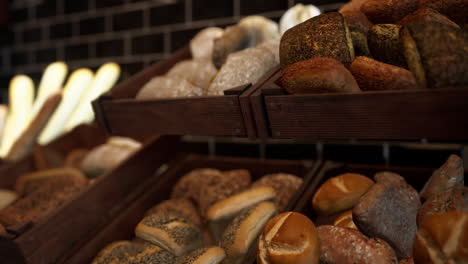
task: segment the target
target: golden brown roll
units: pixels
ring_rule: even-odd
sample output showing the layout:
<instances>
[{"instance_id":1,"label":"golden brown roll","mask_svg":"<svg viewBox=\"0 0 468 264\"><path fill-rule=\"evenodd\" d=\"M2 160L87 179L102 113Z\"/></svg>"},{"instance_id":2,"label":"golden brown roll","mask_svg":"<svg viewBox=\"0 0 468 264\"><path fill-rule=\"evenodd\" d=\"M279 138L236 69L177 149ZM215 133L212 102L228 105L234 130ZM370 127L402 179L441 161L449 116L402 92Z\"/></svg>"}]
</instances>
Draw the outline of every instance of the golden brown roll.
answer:
<instances>
[{"instance_id":1,"label":"golden brown roll","mask_svg":"<svg viewBox=\"0 0 468 264\"><path fill-rule=\"evenodd\" d=\"M176 199L166 200L156 205L148 210L145 214L145 216L151 215L156 214L154 215L161 214L166 214L170 212L176 213L184 217L189 220L193 223L198 226L202 226L202 221L197 209L191 201L182 197L181 199Z\"/></svg>"},{"instance_id":2,"label":"golden brown roll","mask_svg":"<svg viewBox=\"0 0 468 264\"><path fill-rule=\"evenodd\" d=\"M290 174L282 173L273 174L265 175L257 181L253 183L252 187L266 186L271 187L275 190L277 198L278 204L278 210L281 212L285 210L291 199L292 199L303 183L303 179L297 176Z\"/></svg>"},{"instance_id":3,"label":"golden brown roll","mask_svg":"<svg viewBox=\"0 0 468 264\"><path fill-rule=\"evenodd\" d=\"M178 260L176 264L219 264L225 259L226 255L223 249L215 246L215 247L204 248L196 250L189 254Z\"/></svg>"},{"instance_id":4,"label":"golden brown roll","mask_svg":"<svg viewBox=\"0 0 468 264\"><path fill-rule=\"evenodd\" d=\"M0 210L4 209L18 199L18 194L15 192L10 190L4 189L0 189Z\"/></svg>"},{"instance_id":5,"label":"golden brown roll","mask_svg":"<svg viewBox=\"0 0 468 264\"><path fill-rule=\"evenodd\" d=\"M163 264L174 264L176 259L173 255L157 246L143 241L117 241L110 244L100 251L91 264L128 264L132 263L145 264L150 264L154 263Z\"/></svg>"},{"instance_id":6,"label":"golden brown roll","mask_svg":"<svg viewBox=\"0 0 468 264\"><path fill-rule=\"evenodd\" d=\"M317 228L320 244L320 263L328 263L351 264L355 263L366 264L398 264L398 261L394 251L392 249L386 242L378 238L368 238L357 230L328 225L324 225Z\"/></svg>"},{"instance_id":7,"label":"golden brown roll","mask_svg":"<svg viewBox=\"0 0 468 264\"><path fill-rule=\"evenodd\" d=\"M81 163L84 158L88 153L89 151L86 149L77 149L70 151L67 155L64 162L64 167L68 167L80 169Z\"/></svg>"},{"instance_id":8,"label":"golden brown roll","mask_svg":"<svg viewBox=\"0 0 468 264\"><path fill-rule=\"evenodd\" d=\"M41 184L24 198L18 200L1 211L0 212L0 223L4 224L7 227L14 225L19 225L37 221L41 217L45 216L61 205L67 200L75 195L86 186L88 181L80 171L76 170L72 172L73 169L62 169L70 171L69 173L65 173L53 177Z\"/></svg>"},{"instance_id":9,"label":"golden brown roll","mask_svg":"<svg viewBox=\"0 0 468 264\"><path fill-rule=\"evenodd\" d=\"M410 24L416 22L424 21L429 22L436 22L444 24L455 27L456 28L460 28L460 26L455 23L448 18L437 11L431 8L427 7L423 7L410 14L406 16L397 23L397 24L404 25Z\"/></svg>"},{"instance_id":10,"label":"golden brown roll","mask_svg":"<svg viewBox=\"0 0 468 264\"><path fill-rule=\"evenodd\" d=\"M407 15L413 12L417 9L418 4L418 0L367 0L361 7L361 11L375 24L395 23Z\"/></svg>"},{"instance_id":11,"label":"golden brown roll","mask_svg":"<svg viewBox=\"0 0 468 264\"><path fill-rule=\"evenodd\" d=\"M261 233L265 224L267 223L269 219L273 217L277 212L275 204L271 202L262 202L246 210L232 221L224 233L220 245L226 251L226 258L222 264L239 264L244 263L245 258L255 247L257 239Z\"/></svg>"},{"instance_id":12,"label":"golden brown roll","mask_svg":"<svg viewBox=\"0 0 468 264\"><path fill-rule=\"evenodd\" d=\"M320 214L328 215L352 208L358 202L360 198L374 183L371 179L363 175L352 173L345 173L329 179L321 185L314 195L312 202L314 210Z\"/></svg>"},{"instance_id":13,"label":"golden brown roll","mask_svg":"<svg viewBox=\"0 0 468 264\"><path fill-rule=\"evenodd\" d=\"M364 56L361 56L356 58L350 66L350 70L362 91L389 90L404 90L417 89L418 85L415 78L411 72L405 69L378 61Z\"/></svg>"},{"instance_id":14,"label":"golden brown roll","mask_svg":"<svg viewBox=\"0 0 468 264\"><path fill-rule=\"evenodd\" d=\"M166 214L148 215L142 219L135 229L135 233L137 237L143 239L160 247L168 251L172 254L178 257L182 256L194 250L201 248L203 245L203 236L201 231L195 224L178 214L167 212Z\"/></svg>"},{"instance_id":15,"label":"golden brown roll","mask_svg":"<svg viewBox=\"0 0 468 264\"><path fill-rule=\"evenodd\" d=\"M333 224L333 225L345 228L355 229L358 230L358 229L354 222L353 223L352 210L348 210L336 218Z\"/></svg>"},{"instance_id":16,"label":"golden brown roll","mask_svg":"<svg viewBox=\"0 0 468 264\"><path fill-rule=\"evenodd\" d=\"M276 193L273 188L266 186L261 186L257 187L254 187L247 190L231 196L212 205L207 211L206 218L209 224L209 228L215 240L219 241L224 231L230 222L244 210L264 201L273 201L276 197Z\"/></svg>"},{"instance_id":17,"label":"golden brown roll","mask_svg":"<svg viewBox=\"0 0 468 264\"><path fill-rule=\"evenodd\" d=\"M305 60L318 57L326 57L336 59L346 66L349 66L354 59L354 50L351 37L350 32L342 15L337 12L330 12L312 18L292 28L285 32L281 39L280 48L280 64L283 69L294 63Z\"/></svg>"},{"instance_id":18,"label":"golden brown roll","mask_svg":"<svg viewBox=\"0 0 468 264\"><path fill-rule=\"evenodd\" d=\"M417 233L414 243L414 251L413 251L415 263L466 263L468 256L468 212L452 211L444 213L429 216L421 225Z\"/></svg>"},{"instance_id":19,"label":"golden brown roll","mask_svg":"<svg viewBox=\"0 0 468 264\"><path fill-rule=\"evenodd\" d=\"M281 77L278 81L278 84L288 92L294 94L328 93L342 93L359 92L361 91L356 81L349 71L337 60L329 58L313 58L291 64L284 69Z\"/></svg>"},{"instance_id":20,"label":"golden brown roll","mask_svg":"<svg viewBox=\"0 0 468 264\"><path fill-rule=\"evenodd\" d=\"M300 264L317 264L320 258L318 235L314 223L308 218L301 214L293 212L286 212L271 219L265 226L262 234L259 239L257 254L257 262L260 264L287 264L291 263Z\"/></svg>"}]
</instances>

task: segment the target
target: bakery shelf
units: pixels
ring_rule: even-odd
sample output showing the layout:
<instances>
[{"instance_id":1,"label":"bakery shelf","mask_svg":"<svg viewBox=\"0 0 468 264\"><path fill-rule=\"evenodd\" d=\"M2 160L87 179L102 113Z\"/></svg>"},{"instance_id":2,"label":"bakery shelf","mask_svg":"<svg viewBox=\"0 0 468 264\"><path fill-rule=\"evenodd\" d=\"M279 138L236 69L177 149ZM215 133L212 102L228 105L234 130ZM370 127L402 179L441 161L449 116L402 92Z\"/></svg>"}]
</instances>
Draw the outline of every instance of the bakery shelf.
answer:
<instances>
[{"instance_id":1,"label":"bakery shelf","mask_svg":"<svg viewBox=\"0 0 468 264\"><path fill-rule=\"evenodd\" d=\"M122 210L128 206L138 193L143 191L145 186L141 185L153 174L155 170L171 158L171 154L165 151L169 149L175 149L179 141L179 137L173 136L165 136L161 137L154 137L137 152L131 156L117 167L100 176L87 187L49 214L35 222L16 228L18 235L14 237L0 237L0 259L11 261L7 263L58 263L72 254L88 240L96 231L104 226ZM92 147L105 141L105 133L92 127L82 127L48 145L63 154L74 148ZM0 168L2 175L8 175L8 179L2 182L2 187L7 187L12 185L16 177L25 172L34 170L33 157L28 157L19 163Z\"/></svg>"},{"instance_id":2,"label":"bakery shelf","mask_svg":"<svg viewBox=\"0 0 468 264\"><path fill-rule=\"evenodd\" d=\"M258 137L265 138L338 139L394 140L415 140L426 139L434 141L468 141L468 100L468 88L455 88L424 90L390 91L382 91L345 94L287 95L283 89L275 83L282 74L278 68L265 83L250 96L251 103L257 129Z\"/></svg>"},{"instance_id":3,"label":"bakery shelf","mask_svg":"<svg viewBox=\"0 0 468 264\"><path fill-rule=\"evenodd\" d=\"M221 157L213 157L197 155L187 155L171 162L168 170L157 178L149 178L145 184L148 188L132 205L111 221L91 240L85 245L73 256L66 261L67 264L81 264L90 263L100 250L110 243L119 240L130 239L134 237L134 229L147 210L158 203L169 198L173 186L181 176L190 171L197 168L214 168L222 170L241 169L248 169L252 175L252 180L257 179L266 174L280 172L291 173L304 178L304 183L290 202L288 208L293 208L305 189L313 179L313 177L319 168L320 162L304 161L270 160L263 160L247 158ZM155 169L151 164L147 164L148 168ZM249 259L253 262L253 256Z\"/></svg>"},{"instance_id":4,"label":"bakery shelf","mask_svg":"<svg viewBox=\"0 0 468 264\"><path fill-rule=\"evenodd\" d=\"M372 178L375 173L385 171L394 172L400 174L417 192L421 191L425 184L429 179L434 171L439 168L407 167L394 166L372 165L364 164L342 163L331 161L324 161L324 162L320 170L296 205L294 211L300 212L306 215L317 225L333 224L334 219L339 215L339 213L328 216L318 216L316 212L313 210L311 202L315 193L324 182L330 178L345 173L358 173ZM468 171L465 171L465 182L468 175Z\"/></svg>"},{"instance_id":5,"label":"bakery shelf","mask_svg":"<svg viewBox=\"0 0 468 264\"><path fill-rule=\"evenodd\" d=\"M152 78L156 76L165 74L176 63L191 57L189 47L179 50L166 60L152 66L128 79L115 87L107 94L97 99L93 105L99 123L110 133L114 135L127 136L163 134L180 135L188 134L193 135L233 136L244 137L256 132L253 130L254 124L246 123L254 120L242 112L239 98L252 86L248 84L227 90L223 96L211 96L146 100L139 101L134 99L140 88Z\"/></svg>"}]
</instances>

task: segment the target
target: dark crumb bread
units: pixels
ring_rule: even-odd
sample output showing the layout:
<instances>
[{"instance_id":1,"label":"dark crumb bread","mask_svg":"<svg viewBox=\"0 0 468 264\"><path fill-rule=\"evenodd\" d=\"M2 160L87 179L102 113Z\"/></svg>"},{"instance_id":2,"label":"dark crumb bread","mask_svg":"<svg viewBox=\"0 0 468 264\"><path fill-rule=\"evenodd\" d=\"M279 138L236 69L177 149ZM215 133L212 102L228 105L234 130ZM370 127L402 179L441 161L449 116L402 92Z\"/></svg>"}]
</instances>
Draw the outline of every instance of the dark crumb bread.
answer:
<instances>
[{"instance_id":1,"label":"dark crumb bread","mask_svg":"<svg viewBox=\"0 0 468 264\"><path fill-rule=\"evenodd\" d=\"M317 228L320 244L320 263L349 263L372 264L397 264L398 262L396 255L390 246L384 241L378 238L368 238L357 230L328 225L324 225Z\"/></svg>"},{"instance_id":2,"label":"dark crumb bread","mask_svg":"<svg viewBox=\"0 0 468 264\"><path fill-rule=\"evenodd\" d=\"M146 212L145 216L155 214L165 214L169 212L174 212L179 214L183 216L189 220L193 223L198 226L202 226L202 221L197 209L191 201L182 197L181 199L173 199L164 201L151 208Z\"/></svg>"},{"instance_id":3,"label":"dark crumb bread","mask_svg":"<svg viewBox=\"0 0 468 264\"><path fill-rule=\"evenodd\" d=\"M427 7L423 7L408 15L399 21L398 20L398 24L403 25L411 24L411 23L423 21L430 22L436 22L447 25L452 26L456 28L461 28L457 24L452 21L447 17L443 15L437 11L431 8Z\"/></svg>"},{"instance_id":4,"label":"dark crumb bread","mask_svg":"<svg viewBox=\"0 0 468 264\"><path fill-rule=\"evenodd\" d=\"M275 191L277 196L278 204L278 209L280 212L285 210L288 204L303 183L303 179L297 176L291 174L281 173L273 174L266 175L261 178L253 183L252 187L256 187L265 186L272 187Z\"/></svg>"},{"instance_id":5,"label":"dark crumb bread","mask_svg":"<svg viewBox=\"0 0 468 264\"><path fill-rule=\"evenodd\" d=\"M350 67L350 71L356 80L361 90L365 91L378 90L404 90L417 89L418 87L416 80L412 73L405 69L378 61L364 56L361 56L356 58Z\"/></svg>"},{"instance_id":6,"label":"dark crumb bread","mask_svg":"<svg viewBox=\"0 0 468 264\"><path fill-rule=\"evenodd\" d=\"M353 219L357 227L365 234L370 237L381 238L391 245L399 259L411 257L414 239L417 231L417 225L416 220L418 211L421 206L418 193L399 175L391 172L383 172L378 174L374 177L377 182L360 198L360 200L353 210Z\"/></svg>"},{"instance_id":7,"label":"dark crumb bread","mask_svg":"<svg viewBox=\"0 0 468 264\"><path fill-rule=\"evenodd\" d=\"M354 50L351 37L350 32L343 16L337 12L331 12L310 19L292 28L285 32L281 39L280 48L280 64L283 69L294 63L305 60L318 57L326 57L336 59L346 66L350 65L354 58Z\"/></svg>"},{"instance_id":8,"label":"dark crumb bread","mask_svg":"<svg viewBox=\"0 0 468 264\"><path fill-rule=\"evenodd\" d=\"M42 184L36 189L25 197L18 200L0 212L0 222L6 226L10 226L20 224L24 224L31 221L33 222L46 215L62 204L71 197L78 193L83 188L87 185L86 177L73 174L65 174L56 176Z\"/></svg>"},{"instance_id":9,"label":"dark crumb bread","mask_svg":"<svg viewBox=\"0 0 468 264\"><path fill-rule=\"evenodd\" d=\"M406 60L401 50L401 46L400 33L402 26L393 24L378 24L373 26L368 33L367 39L368 41L368 46L373 58L381 62L386 63L400 67L407 68Z\"/></svg>"}]
</instances>

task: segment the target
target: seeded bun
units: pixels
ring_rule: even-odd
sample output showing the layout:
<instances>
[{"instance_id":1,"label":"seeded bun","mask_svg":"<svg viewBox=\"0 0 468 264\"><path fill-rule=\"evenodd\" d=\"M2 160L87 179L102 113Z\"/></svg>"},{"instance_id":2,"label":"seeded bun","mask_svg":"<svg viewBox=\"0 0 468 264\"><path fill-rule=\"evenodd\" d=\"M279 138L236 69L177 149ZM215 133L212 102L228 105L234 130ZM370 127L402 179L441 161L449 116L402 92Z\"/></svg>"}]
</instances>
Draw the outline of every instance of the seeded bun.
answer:
<instances>
[{"instance_id":1,"label":"seeded bun","mask_svg":"<svg viewBox=\"0 0 468 264\"><path fill-rule=\"evenodd\" d=\"M292 199L303 183L303 179L297 176L291 174L281 173L273 174L266 175L261 178L253 183L252 187L265 186L271 187L275 190L277 198L278 204L278 210L283 212L286 208L291 199Z\"/></svg>"},{"instance_id":2,"label":"seeded bun","mask_svg":"<svg viewBox=\"0 0 468 264\"><path fill-rule=\"evenodd\" d=\"M176 264L216 264L220 263L225 259L226 255L223 249L219 247L211 247L209 248L203 248L192 252L176 262Z\"/></svg>"}]
</instances>

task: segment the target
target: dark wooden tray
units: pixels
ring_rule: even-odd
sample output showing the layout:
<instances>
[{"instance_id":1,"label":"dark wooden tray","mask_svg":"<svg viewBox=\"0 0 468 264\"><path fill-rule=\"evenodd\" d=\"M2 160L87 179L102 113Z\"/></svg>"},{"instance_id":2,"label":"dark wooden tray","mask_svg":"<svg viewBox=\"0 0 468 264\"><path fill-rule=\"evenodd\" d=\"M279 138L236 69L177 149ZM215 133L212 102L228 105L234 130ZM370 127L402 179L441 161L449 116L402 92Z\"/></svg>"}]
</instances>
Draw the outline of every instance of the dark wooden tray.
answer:
<instances>
[{"instance_id":1,"label":"dark wooden tray","mask_svg":"<svg viewBox=\"0 0 468 264\"><path fill-rule=\"evenodd\" d=\"M244 85L227 90L224 96L210 96L182 98L159 99L140 101L134 99L140 88L152 78L156 76L165 74L175 63L191 58L189 47L179 50L166 60L154 65L130 78L113 88L110 92L93 102L93 106L98 121L110 134L128 136L161 134L182 135L188 134L193 135L213 135L222 136L255 137L253 118L249 117L250 112L243 112L238 98L250 88L251 84Z\"/></svg>"},{"instance_id":2,"label":"dark wooden tray","mask_svg":"<svg viewBox=\"0 0 468 264\"><path fill-rule=\"evenodd\" d=\"M382 91L344 94L288 95L275 83L281 75L279 68L265 83L251 95L251 99L257 130L259 137L325 139L346 139L353 138L357 139L394 140L415 140L422 139L446 141L457 141L468 140L468 100L468 89L453 88L425 90L399 91Z\"/></svg>"},{"instance_id":3,"label":"dark wooden tray","mask_svg":"<svg viewBox=\"0 0 468 264\"><path fill-rule=\"evenodd\" d=\"M171 136L155 137L139 151L134 154L116 168L102 175L93 183L45 217L22 227L17 237L0 237L0 260L9 260L4 263L58 263L70 256L89 239L93 236L95 231L103 227L121 211L125 208L136 198L136 194L143 191L145 187L143 183L151 176L155 169L171 159L171 155L167 150L173 152L179 141L179 137ZM69 148L78 147L84 147L92 145L99 136L90 130L86 129L74 137L68 135L51 144L57 151L64 151ZM10 168L3 168L1 176L8 175L10 181L15 180L9 174L17 175L23 172L27 172L33 166L31 161L24 161L23 165L30 166L25 168L15 164Z\"/></svg>"},{"instance_id":4,"label":"dark wooden tray","mask_svg":"<svg viewBox=\"0 0 468 264\"><path fill-rule=\"evenodd\" d=\"M193 155L189 155L173 162L169 169L158 178L150 178L145 185L150 187L136 201L121 214L111 221L91 241L85 245L72 257L65 262L68 264L81 264L90 263L100 250L113 241L128 239L134 238L134 228L142 218L145 212L151 207L160 202L169 198L172 187L182 175L196 168L210 167L225 170L244 168L249 170L252 174L254 180L268 173L283 172L295 174L304 178L304 184L289 204L289 208L293 208L295 204L302 194L306 187L313 178L313 176L318 170L319 166L319 162L272 160L264 160L244 158L218 157L212 157Z\"/></svg>"},{"instance_id":5,"label":"dark wooden tray","mask_svg":"<svg viewBox=\"0 0 468 264\"><path fill-rule=\"evenodd\" d=\"M316 225L333 224L333 219L338 215L333 215L329 217L318 217L317 213L313 210L311 201L315 193L322 184L328 179L343 173L358 173L372 178L376 172L387 171L394 172L399 174L414 188L419 192L437 168L404 167L384 166L360 164L353 164L339 163L331 161L326 161L305 192L302 198L296 205L294 211L300 212L306 215L313 220ZM465 182L467 178L468 172L465 172Z\"/></svg>"}]
</instances>

